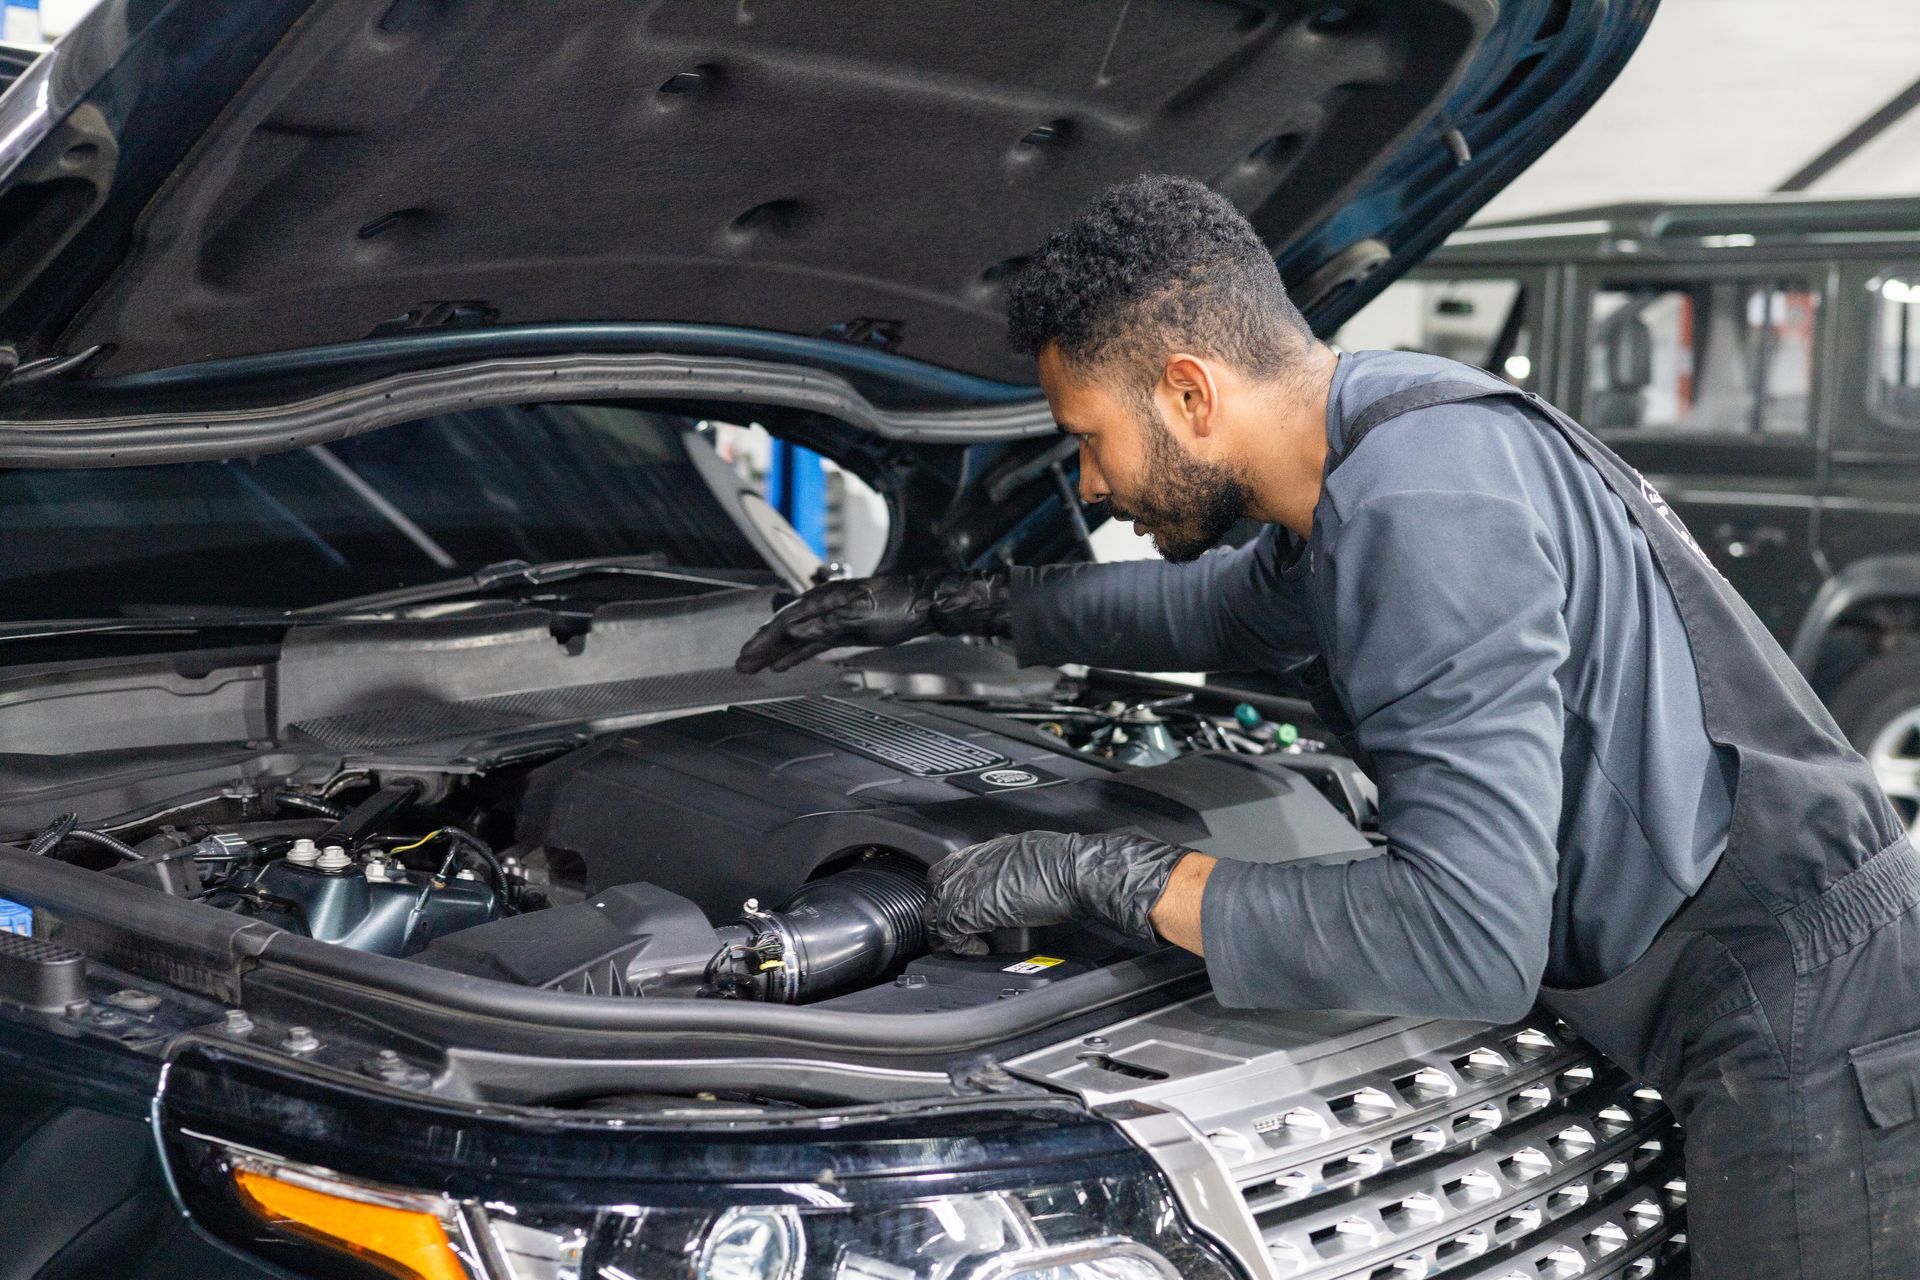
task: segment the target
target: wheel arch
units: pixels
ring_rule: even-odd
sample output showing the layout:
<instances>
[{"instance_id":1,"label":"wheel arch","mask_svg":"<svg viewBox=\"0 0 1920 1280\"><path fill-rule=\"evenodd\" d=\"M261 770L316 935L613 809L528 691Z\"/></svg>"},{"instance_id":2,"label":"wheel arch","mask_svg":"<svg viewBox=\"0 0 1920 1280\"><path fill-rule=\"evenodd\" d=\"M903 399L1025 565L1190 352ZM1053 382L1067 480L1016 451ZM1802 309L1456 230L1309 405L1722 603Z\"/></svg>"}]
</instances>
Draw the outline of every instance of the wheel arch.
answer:
<instances>
[{"instance_id":1,"label":"wheel arch","mask_svg":"<svg viewBox=\"0 0 1920 1280\"><path fill-rule=\"evenodd\" d=\"M1827 579L1808 608L1789 647L1789 658L1810 680L1814 677L1834 638L1836 629L1871 606L1893 603L1910 603L1920 610L1920 554L1892 554L1865 558L1851 563L1839 573Z\"/></svg>"}]
</instances>

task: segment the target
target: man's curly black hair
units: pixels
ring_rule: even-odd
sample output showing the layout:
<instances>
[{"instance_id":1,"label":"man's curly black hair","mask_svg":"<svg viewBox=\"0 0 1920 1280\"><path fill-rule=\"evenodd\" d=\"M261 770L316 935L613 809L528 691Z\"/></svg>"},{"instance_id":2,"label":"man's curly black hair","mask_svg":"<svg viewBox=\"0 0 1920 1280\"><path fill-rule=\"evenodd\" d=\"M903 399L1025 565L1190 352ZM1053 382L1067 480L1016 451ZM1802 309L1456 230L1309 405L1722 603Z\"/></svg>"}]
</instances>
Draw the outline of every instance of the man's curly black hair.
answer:
<instances>
[{"instance_id":1,"label":"man's curly black hair","mask_svg":"<svg viewBox=\"0 0 1920 1280\"><path fill-rule=\"evenodd\" d=\"M1069 362L1084 367L1125 365L1151 386L1170 353L1182 349L1224 360L1250 375L1265 378L1286 376L1310 349L1312 332L1286 293L1273 260L1248 222L1229 201L1195 180L1150 173L1109 189L1049 239L1012 280L1008 302L1009 341L1016 351L1033 357L1052 343Z\"/></svg>"}]
</instances>

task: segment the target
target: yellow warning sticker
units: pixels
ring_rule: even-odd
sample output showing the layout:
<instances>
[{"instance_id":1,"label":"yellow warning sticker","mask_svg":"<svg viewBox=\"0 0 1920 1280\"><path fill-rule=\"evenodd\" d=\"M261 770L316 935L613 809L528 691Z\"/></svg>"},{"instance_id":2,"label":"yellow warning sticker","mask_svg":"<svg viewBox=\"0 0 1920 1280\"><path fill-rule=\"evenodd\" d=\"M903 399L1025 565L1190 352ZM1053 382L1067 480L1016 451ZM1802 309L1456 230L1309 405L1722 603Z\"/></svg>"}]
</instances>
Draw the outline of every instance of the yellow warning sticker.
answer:
<instances>
[{"instance_id":1,"label":"yellow warning sticker","mask_svg":"<svg viewBox=\"0 0 1920 1280\"><path fill-rule=\"evenodd\" d=\"M1036 974L1063 963L1063 959L1042 955L1033 955L1024 960L1005 967L1004 972L1020 974Z\"/></svg>"}]
</instances>

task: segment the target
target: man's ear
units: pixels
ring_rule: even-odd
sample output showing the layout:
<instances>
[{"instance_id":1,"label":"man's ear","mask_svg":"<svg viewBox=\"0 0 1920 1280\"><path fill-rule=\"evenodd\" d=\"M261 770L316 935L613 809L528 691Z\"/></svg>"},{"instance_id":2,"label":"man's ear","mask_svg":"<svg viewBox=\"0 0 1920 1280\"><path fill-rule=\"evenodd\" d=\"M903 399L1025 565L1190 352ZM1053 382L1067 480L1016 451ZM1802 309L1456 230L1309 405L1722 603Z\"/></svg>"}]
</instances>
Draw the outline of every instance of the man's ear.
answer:
<instances>
[{"instance_id":1,"label":"man's ear","mask_svg":"<svg viewBox=\"0 0 1920 1280\"><path fill-rule=\"evenodd\" d=\"M1219 410L1219 387L1209 362L1198 356L1177 352L1168 357L1159 388L1160 396L1169 421L1198 439L1208 437L1215 427Z\"/></svg>"}]
</instances>

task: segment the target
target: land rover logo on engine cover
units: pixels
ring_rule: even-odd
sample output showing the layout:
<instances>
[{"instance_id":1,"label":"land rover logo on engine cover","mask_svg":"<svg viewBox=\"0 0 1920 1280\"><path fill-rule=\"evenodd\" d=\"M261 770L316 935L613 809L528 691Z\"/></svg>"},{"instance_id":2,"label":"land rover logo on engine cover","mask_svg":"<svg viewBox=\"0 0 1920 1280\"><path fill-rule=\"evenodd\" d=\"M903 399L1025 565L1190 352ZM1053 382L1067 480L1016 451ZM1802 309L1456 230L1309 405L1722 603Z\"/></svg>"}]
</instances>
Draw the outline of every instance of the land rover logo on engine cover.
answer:
<instances>
[{"instance_id":1,"label":"land rover logo on engine cover","mask_svg":"<svg viewBox=\"0 0 1920 1280\"><path fill-rule=\"evenodd\" d=\"M948 775L945 780L951 785L977 795L994 795L1009 791L1043 787L1061 782L1060 776L1037 766L1019 766L997 765L993 767L960 774Z\"/></svg>"}]
</instances>

